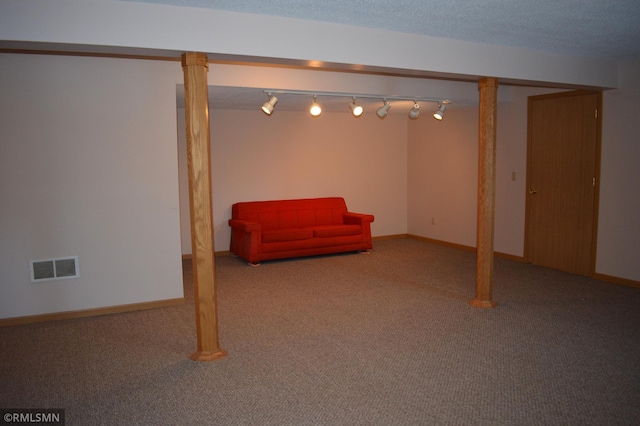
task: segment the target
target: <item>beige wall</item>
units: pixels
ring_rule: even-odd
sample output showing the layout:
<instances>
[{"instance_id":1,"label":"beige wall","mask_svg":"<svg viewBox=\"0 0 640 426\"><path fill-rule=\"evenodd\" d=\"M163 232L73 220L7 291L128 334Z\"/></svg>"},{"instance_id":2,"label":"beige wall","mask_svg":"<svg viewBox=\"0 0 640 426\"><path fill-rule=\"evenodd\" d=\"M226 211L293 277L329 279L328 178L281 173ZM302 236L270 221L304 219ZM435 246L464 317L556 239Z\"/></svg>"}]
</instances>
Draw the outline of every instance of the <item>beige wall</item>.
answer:
<instances>
[{"instance_id":1,"label":"beige wall","mask_svg":"<svg viewBox=\"0 0 640 426\"><path fill-rule=\"evenodd\" d=\"M477 175L477 167L478 111L477 107L460 107L446 109L444 120L440 122L428 117L411 122L409 126L408 151L408 233L420 236L475 247Z\"/></svg>"},{"instance_id":2,"label":"beige wall","mask_svg":"<svg viewBox=\"0 0 640 426\"><path fill-rule=\"evenodd\" d=\"M53 56L0 54L0 219L0 319L178 298L183 296L181 273L175 113L175 79L181 75L179 63L149 61ZM80 278L30 283L29 261L78 255Z\"/></svg>"},{"instance_id":3,"label":"beige wall","mask_svg":"<svg viewBox=\"0 0 640 426\"><path fill-rule=\"evenodd\" d=\"M227 222L230 217L232 204L241 201L339 196L344 197L351 211L373 214L372 234L376 236L406 233L407 207L406 203L407 119L406 114L390 114L383 120L372 113L356 118L348 113L323 113L319 118L312 118L308 113L284 111L277 111L271 116L267 116L257 109L253 111L211 110L211 138L215 247L216 251L229 251L230 229ZM186 150L181 147L181 205L184 211L188 206L188 189L184 181L186 174ZM182 215L183 231L183 253L191 253L188 222L186 212ZM184 110L179 110L180 126L184 126ZM180 132L180 146L184 146L184 132Z\"/></svg>"},{"instance_id":4,"label":"beige wall","mask_svg":"<svg viewBox=\"0 0 640 426\"><path fill-rule=\"evenodd\" d=\"M597 263L596 268L597 272L607 275L640 281L640 107L640 62L623 64L620 68L620 80L621 84L619 89L605 92L603 111L602 161Z\"/></svg>"},{"instance_id":5,"label":"beige wall","mask_svg":"<svg viewBox=\"0 0 640 426\"><path fill-rule=\"evenodd\" d=\"M371 114L355 119L349 114L330 113L315 121L305 113L278 111L270 118L257 111L212 111L212 159L214 182L214 216L217 252L228 250L230 205L237 201L343 194L351 208L375 214L374 235L380 236L406 233L473 247L476 239L477 145L478 108L472 105L450 107L444 120L439 123L427 116L412 121L403 114L389 115L384 121ZM635 106L640 100L636 68L630 63L623 76L624 88L614 91L605 92L601 189L597 260L597 273L640 281L640 271L636 257L640 249L640 218L637 136L640 132ZM503 86L498 110L495 251L523 257L526 191L527 97L558 91L550 89ZM188 216L183 214L183 253L191 253ZM185 181L181 195L181 209L188 205ZM345 161L363 154L366 161ZM184 121L184 110L178 110L178 117ZM181 161L186 165L184 154Z\"/></svg>"},{"instance_id":6,"label":"beige wall","mask_svg":"<svg viewBox=\"0 0 640 426\"><path fill-rule=\"evenodd\" d=\"M408 199L409 223L408 232L415 235L472 247L476 245L478 146L478 106L454 107L446 110L445 119L440 123L430 120L417 120L409 125ZM495 251L516 256L524 256L524 231L526 191L527 113L527 97L557 91L548 89L501 86L498 90L502 95L498 108L496 151Z\"/></svg>"},{"instance_id":7,"label":"beige wall","mask_svg":"<svg viewBox=\"0 0 640 426\"><path fill-rule=\"evenodd\" d=\"M77 310L173 298L182 296L179 211L185 208L178 196L178 142L183 145L184 127L176 124L185 111L176 111L176 85L182 82L180 63L104 58L0 54L0 318ZM228 220L231 204L242 200L343 195L351 209L376 215L373 231L376 236L411 233L466 245L475 244L475 203L477 107L450 108L441 124L424 115L412 123L403 112L381 120L371 113L356 120L347 113L333 113L314 120L305 113L278 111L270 118L257 111L212 110L212 156L216 250L228 250ZM604 94L602 161L597 273L640 281L640 234L639 119L636 106L640 103L640 64L621 67L621 88ZM522 254L526 131L526 97L542 91L526 88L511 88L499 105L496 213L496 250L515 255ZM79 255L80 279L31 284L29 278L29 260Z\"/></svg>"}]
</instances>

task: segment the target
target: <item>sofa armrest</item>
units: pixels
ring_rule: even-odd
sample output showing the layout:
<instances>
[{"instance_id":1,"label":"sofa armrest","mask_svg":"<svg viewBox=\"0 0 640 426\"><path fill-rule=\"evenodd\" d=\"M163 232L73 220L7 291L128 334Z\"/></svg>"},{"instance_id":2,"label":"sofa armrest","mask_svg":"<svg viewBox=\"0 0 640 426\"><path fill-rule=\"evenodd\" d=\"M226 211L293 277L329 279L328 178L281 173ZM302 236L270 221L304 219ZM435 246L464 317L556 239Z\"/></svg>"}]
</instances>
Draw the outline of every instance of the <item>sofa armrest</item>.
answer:
<instances>
[{"instance_id":1,"label":"sofa armrest","mask_svg":"<svg viewBox=\"0 0 640 426\"><path fill-rule=\"evenodd\" d=\"M365 223L370 223L374 221L374 216L369 214L362 214L350 212L346 212L343 216L345 224L356 224L361 225Z\"/></svg>"},{"instance_id":2,"label":"sofa armrest","mask_svg":"<svg viewBox=\"0 0 640 426\"><path fill-rule=\"evenodd\" d=\"M350 212L346 212L343 216L344 223L352 225L360 225L362 229L362 238L363 242L367 244L367 249L372 249L371 222L375 221L374 220L374 216L369 214L362 214Z\"/></svg>"},{"instance_id":3,"label":"sofa armrest","mask_svg":"<svg viewBox=\"0 0 640 426\"><path fill-rule=\"evenodd\" d=\"M230 219L228 222L231 228L231 232L230 251L245 259L251 263L255 263L259 261L258 257L260 249L261 235L261 226L259 223L238 219Z\"/></svg>"},{"instance_id":4,"label":"sofa armrest","mask_svg":"<svg viewBox=\"0 0 640 426\"><path fill-rule=\"evenodd\" d=\"M260 231L262 226L258 223L239 219L230 219L229 224L231 228L241 231L241 232L250 233L254 231Z\"/></svg>"}]
</instances>

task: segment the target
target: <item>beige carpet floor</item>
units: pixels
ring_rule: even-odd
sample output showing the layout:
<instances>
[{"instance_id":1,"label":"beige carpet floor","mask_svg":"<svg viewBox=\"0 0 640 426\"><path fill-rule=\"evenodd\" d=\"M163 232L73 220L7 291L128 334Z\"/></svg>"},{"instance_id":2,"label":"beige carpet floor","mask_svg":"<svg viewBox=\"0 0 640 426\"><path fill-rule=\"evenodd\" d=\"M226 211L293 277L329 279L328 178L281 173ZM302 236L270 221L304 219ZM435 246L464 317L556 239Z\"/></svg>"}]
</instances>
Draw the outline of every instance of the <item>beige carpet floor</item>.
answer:
<instances>
[{"instance_id":1,"label":"beige carpet floor","mask_svg":"<svg viewBox=\"0 0 640 426\"><path fill-rule=\"evenodd\" d=\"M467 304L474 296L475 254L409 239L374 242L372 254L350 254L264 263L252 268L236 257L218 257L216 263L221 346L230 353L226 359L209 363L192 362L188 357L196 348L195 323L190 263L184 263L186 305L131 313L0 328L0 408L65 408L68 425L629 425L640 424L640 290L501 259L495 262L495 309L476 309Z\"/></svg>"}]
</instances>

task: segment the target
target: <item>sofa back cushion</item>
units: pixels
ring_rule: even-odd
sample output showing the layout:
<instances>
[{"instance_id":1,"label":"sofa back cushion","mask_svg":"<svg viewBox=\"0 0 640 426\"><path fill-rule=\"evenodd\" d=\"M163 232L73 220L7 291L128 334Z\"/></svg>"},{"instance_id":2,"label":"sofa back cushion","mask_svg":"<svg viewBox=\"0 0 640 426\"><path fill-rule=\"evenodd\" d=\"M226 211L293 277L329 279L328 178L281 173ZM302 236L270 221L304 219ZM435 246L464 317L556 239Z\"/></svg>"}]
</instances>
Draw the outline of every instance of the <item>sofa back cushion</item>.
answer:
<instances>
[{"instance_id":1,"label":"sofa back cushion","mask_svg":"<svg viewBox=\"0 0 640 426\"><path fill-rule=\"evenodd\" d=\"M323 225L332 225L343 224L343 214L347 212L346 202L340 197L321 198L288 200L245 202L236 203L232 207L232 218L260 223L263 230L299 228Z\"/></svg>"}]
</instances>

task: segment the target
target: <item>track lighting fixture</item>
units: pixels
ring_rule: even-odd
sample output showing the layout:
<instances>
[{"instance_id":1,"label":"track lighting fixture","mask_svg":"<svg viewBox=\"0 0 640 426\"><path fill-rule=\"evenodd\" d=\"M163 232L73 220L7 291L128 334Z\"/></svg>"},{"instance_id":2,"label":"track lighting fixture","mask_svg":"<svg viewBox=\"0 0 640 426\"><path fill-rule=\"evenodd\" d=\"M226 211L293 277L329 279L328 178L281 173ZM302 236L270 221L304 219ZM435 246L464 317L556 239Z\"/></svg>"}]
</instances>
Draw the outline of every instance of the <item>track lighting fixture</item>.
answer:
<instances>
[{"instance_id":1,"label":"track lighting fixture","mask_svg":"<svg viewBox=\"0 0 640 426\"><path fill-rule=\"evenodd\" d=\"M391 103L385 100L384 101L384 105L378 109L376 113L380 118L384 118L387 114L391 106Z\"/></svg>"},{"instance_id":2,"label":"track lighting fixture","mask_svg":"<svg viewBox=\"0 0 640 426\"><path fill-rule=\"evenodd\" d=\"M441 103L439 103L439 108L433 115L434 118L439 121L443 119L444 113L446 106L445 104Z\"/></svg>"},{"instance_id":3,"label":"track lighting fixture","mask_svg":"<svg viewBox=\"0 0 640 426\"><path fill-rule=\"evenodd\" d=\"M416 100L415 102L414 100L414 105L412 109L410 110L409 115L410 118L415 119L418 117L419 113L419 105Z\"/></svg>"},{"instance_id":4,"label":"track lighting fixture","mask_svg":"<svg viewBox=\"0 0 640 426\"><path fill-rule=\"evenodd\" d=\"M349 105L352 113L355 117L359 117L363 112L363 108L361 105L357 104L356 103L356 99L354 96L351 104Z\"/></svg>"},{"instance_id":5,"label":"track lighting fixture","mask_svg":"<svg viewBox=\"0 0 640 426\"><path fill-rule=\"evenodd\" d=\"M271 115L273 111L275 106L278 101L277 97L273 96L270 92L268 95L269 96L269 100L263 104L262 109L263 112L268 115Z\"/></svg>"},{"instance_id":6,"label":"track lighting fixture","mask_svg":"<svg viewBox=\"0 0 640 426\"><path fill-rule=\"evenodd\" d=\"M385 118L391 107L391 101L413 101L413 106L409 112L409 117L414 120L419 116L420 102L431 102L438 103L438 109L433 115L435 119L442 120L446 106L452 102L450 100L439 98L417 97L410 98L402 96L383 96L370 94L335 92L315 92L296 90L270 89L265 89L264 91L270 99L262 105L262 109L265 114L271 115L279 99L273 94L313 96L313 100L310 109L310 114L314 117L319 116L322 112L321 106L317 102L317 96L338 97L352 97L352 102L348 105L353 116L358 117L362 115L364 111L363 107L356 100L357 98L374 99L383 99L383 105L376 110L376 114L381 118Z\"/></svg>"},{"instance_id":7,"label":"track lighting fixture","mask_svg":"<svg viewBox=\"0 0 640 426\"><path fill-rule=\"evenodd\" d=\"M310 109L310 114L314 117L316 117L320 115L322 111L320 106L317 102L316 95L314 95L312 105Z\"/></svg>"}]
</instances>

